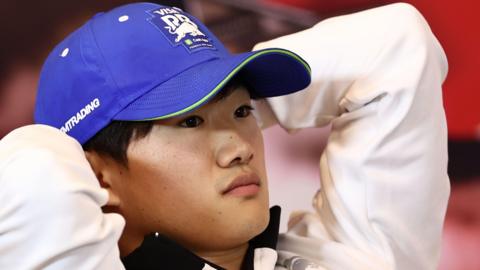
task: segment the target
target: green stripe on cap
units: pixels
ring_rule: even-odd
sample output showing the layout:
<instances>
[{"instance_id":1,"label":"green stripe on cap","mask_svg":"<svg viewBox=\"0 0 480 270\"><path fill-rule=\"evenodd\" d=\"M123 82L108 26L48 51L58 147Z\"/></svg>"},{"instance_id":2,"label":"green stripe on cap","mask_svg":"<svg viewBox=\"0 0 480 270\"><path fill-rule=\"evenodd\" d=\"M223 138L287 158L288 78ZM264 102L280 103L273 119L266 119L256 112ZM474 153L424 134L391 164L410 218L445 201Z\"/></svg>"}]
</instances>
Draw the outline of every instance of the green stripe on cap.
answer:
<instances>
[{"instance_id":1,"label":"green stripe on cap","mask_svg":"<svg viewBox=\"0 0 480 270\"><path fill-rule=\"evenodd\" d=\"M183 114L196 108L203 104L207 100L214 95L223 88L232 77L237 74L240 69L241 69L247 64L254 59L265 54L270 53L278 53L287 55L293 58L302 64L308 72L311 75L311 70L309 65L301 58L297 55L289 51L280 49L268 49L259 52L249 57L242 62L223 79L216 87L205 96L201 99L188 107L176 112L168 114L163 116L152 118L145 119L141 120L134 120L137 121L148 121L159 120L168 118Z\"/></svg>"}]
</instances>

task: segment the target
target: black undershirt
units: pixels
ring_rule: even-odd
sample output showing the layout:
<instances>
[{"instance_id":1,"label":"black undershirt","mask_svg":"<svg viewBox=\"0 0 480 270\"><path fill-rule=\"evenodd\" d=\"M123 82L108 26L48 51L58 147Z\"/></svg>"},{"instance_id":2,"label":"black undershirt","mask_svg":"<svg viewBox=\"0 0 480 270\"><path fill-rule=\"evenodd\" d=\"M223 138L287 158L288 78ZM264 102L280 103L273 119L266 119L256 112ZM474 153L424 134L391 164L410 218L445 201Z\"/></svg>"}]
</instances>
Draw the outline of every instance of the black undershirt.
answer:
<instances>
[{"instance_id":1,"label":"black undershirt","mask_svg":"<svg viewBox=\"0 0 480 270\"><path fill-rule=\"evenodd\" d=\"M146 236L141 246L136 249L131 253L122 259L123 264L127 270L142 270L165 269L200 270L204 267L206 263L212 267L219 270L224 268L207 261L191 252L174 241L164 236L153 233ZM254 249L263 247L276 249L278 237L280 217L281 210L279 206L275 206L270 209L270 220L266 229L260 234L248 242L250 243L242 265L242 270L253 270L254 254Z\"/></svg>"}]
</instances>

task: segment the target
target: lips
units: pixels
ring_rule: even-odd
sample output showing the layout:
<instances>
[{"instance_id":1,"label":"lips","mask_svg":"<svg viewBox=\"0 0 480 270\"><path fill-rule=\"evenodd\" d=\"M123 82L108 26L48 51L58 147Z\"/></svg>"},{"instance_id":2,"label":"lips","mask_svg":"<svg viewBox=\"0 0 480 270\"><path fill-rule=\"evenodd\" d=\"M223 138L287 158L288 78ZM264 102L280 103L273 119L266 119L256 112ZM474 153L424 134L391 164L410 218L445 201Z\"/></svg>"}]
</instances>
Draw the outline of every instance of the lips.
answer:
<instances>
[{"instance_id":1,"label":"lips","mask_svg":"<svg viewBox=\"0 0 480 270\"><path fill-rule=\"evenodd\" d=\"M222 195L245 196L251 196L256 194L259 190L260 182L260 178L254 173L250 173L248 174L244 174L237 177L222 191Z\"/></svg>"}]
</instances>

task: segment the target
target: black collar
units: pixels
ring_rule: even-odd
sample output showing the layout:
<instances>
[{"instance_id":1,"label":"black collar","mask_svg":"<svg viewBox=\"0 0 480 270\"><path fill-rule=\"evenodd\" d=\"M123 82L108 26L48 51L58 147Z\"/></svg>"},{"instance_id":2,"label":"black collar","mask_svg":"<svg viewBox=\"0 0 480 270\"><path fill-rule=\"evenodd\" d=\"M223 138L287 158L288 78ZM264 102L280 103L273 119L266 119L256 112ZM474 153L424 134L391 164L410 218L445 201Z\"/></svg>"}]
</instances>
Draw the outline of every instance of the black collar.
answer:
<instances>
[{"instance_id":1,"label":"black collar","mask_svg":"<svg viewBox=\"0 0 480 270\"><path fill-rule=\"evenodd\" d=\"M121 259L126 269L131 270L175 269L185 269L200 270L207 264L216 269L225 269L197 256L193 253L172 240L162 235L156 235L153 233L146 236L141 246L135 249L132 253ZM280 215L281 210L279 206L273 206L270 210L270 220L266 229L260 234L248 242L250 243L242 266L242 270L253 270L254 254L254 249L264 247L276 249L279 229Z\"/></svg>"}]
</instances>

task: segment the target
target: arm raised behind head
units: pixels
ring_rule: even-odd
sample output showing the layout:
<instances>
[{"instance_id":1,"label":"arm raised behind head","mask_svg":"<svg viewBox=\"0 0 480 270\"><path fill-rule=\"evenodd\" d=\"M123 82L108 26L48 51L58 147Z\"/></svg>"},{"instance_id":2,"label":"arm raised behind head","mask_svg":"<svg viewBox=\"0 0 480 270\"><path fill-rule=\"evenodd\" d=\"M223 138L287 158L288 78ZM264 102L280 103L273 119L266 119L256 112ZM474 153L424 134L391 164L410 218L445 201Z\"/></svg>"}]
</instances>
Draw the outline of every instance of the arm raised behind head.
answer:
<instances>
[{"instance_id":1,"label":"arm raised behind head","mask_svg":"<svg viewBox=\"0 0 480 270\"><path fill-rule=\"evenodd\" d=\"M270 47L286 48L300 54L312 66L312 84L304 90L288 96L271 98L256 104L262 115L260 121L264 126L277 123L289 130L332 124L332 130L320 162L322 190L316 196L316 214L305 214L280 240L278 249L310 258L327 269L436 269L440 252L441 233L450 189L447 171L447 133L441 86L447 74L447 61L443 50L422 15L411 5L399 3L326 20L307 30L257 45L255 49Z\"/></svg>"}]
</instances>

